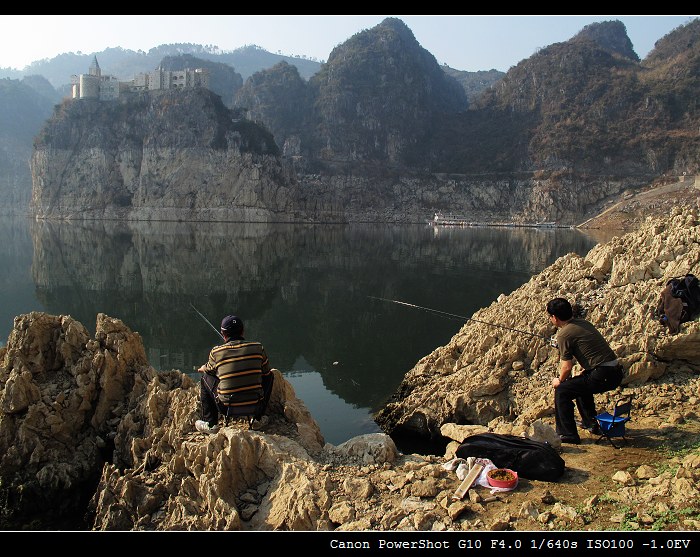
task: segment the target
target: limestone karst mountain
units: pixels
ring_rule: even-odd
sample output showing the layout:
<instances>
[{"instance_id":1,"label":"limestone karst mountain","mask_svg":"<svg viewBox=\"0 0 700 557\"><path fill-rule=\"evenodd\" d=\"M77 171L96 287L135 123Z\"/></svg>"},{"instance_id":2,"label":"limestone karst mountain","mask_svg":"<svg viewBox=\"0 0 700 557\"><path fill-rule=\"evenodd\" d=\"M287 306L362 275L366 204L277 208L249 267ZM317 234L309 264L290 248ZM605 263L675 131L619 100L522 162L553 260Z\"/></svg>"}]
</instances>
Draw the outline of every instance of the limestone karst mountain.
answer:
<instances>
[{"instance_id":1,"label":"limestone karst mountain","mask_svg":"<svg viewBox=\"0 0 700 557\"><path fill-rule=\"evenodd\" d=\"M142 168L115 169L116 183L130 183L126 197L120 184L114 192L108 182L99 188L98 213L127 218L232 218L326 222L423 222L437 211L472 215L474 221L554 221L572 226L595 214L625 191L638 189L668 175L694 174L698 169L697 54L700 25L696 19L666 35L646 61L637 61L623 25L618 20L588 26L570 40L548 46L517 65L473 102L467 103L464 91L436 62L402 21L391 17L375 27L361 32L335 48L319 71L307 81L289 63L253 75L240 90L239 110L227 116L250 131L260 124L271 134L283 157L261 173L267 178L252 184L229 211L219 211L227 194L199 163L179 153L174 167L164 161ZM134 210L134 182L156 179L166 189L181 168L197 169L204 174L180 173L199 184L199 190L147 196L150 205ZM76 141L65 180L76 182L99 178L104 169ZM52 211L37 210L42 217L88 216L95 208L73 206L73 188L65 188L70 198L51 202ZM60 173L41 163L36 178L36 208L46 204L46 191L64 191L55 182ZM107 160L141 160L145 153L121 153L116 145ZM250 168L235 168L239 160L234 157L225 162L231 173L247 177ZM84 129L86 136L107 136L104 130ZM131 109L120 112L118 117L135 116L139 101ZM181 114L180 122L196 121L196 115ZM204 133L197 148L211 145ZM40 132L37 146L48 147ZM104 124L115 113L106 108ZM179 130L163 128L163 137ZM82 175L69 174L80 166ZM176 103L185 111L188 103Z\"/></svg>"},{"instance_id":2,"label":"limestone karst mountain","mask_svg":"<svg viewBox=\"0 0 700 557\"><path fill-rule=\"evenodd\" d=\"M624 24L617 20L586 25L579 33L572 38L572 41L592 41L602 48L614 55L618 55L636 61L640 60L627 34Z\"/></svg>"}]
</instances>

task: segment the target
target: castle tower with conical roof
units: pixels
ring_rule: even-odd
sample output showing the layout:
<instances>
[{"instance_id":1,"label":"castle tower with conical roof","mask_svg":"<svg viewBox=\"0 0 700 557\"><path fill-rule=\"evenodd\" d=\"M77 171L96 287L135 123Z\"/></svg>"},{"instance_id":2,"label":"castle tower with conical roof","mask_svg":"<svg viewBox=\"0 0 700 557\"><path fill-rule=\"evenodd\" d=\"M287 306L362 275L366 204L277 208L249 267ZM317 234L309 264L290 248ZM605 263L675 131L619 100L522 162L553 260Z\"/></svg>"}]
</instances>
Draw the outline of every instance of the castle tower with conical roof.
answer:
<instances>
[{"instance_id":1,"label":"castle tower with conical roof","mask_svg":"<svg viewBox=\"0 0 700 557\"><path fill-rule=\"evenodd\" d=\"M100 77L101 75L101 70L97 60L96 56L95 56L92 63L89 68L89 75L91 76Z\"/></svg>"}]
</instances>

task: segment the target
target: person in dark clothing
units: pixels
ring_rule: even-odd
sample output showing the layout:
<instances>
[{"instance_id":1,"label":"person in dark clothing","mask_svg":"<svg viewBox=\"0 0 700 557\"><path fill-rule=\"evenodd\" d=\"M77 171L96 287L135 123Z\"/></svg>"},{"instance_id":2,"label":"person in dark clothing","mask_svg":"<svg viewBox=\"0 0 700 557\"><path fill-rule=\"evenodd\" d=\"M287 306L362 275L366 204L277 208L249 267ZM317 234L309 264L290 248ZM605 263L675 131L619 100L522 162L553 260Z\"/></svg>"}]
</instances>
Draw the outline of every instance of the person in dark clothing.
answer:
<instances>
[{"instance_id":1,"label":"person in dark clothing","mask_svg":"<svg viewBox=\"0 0 700 557\"><path fill-rule=\"evenodd\" d=\"M563 443L580 444L580 438L574 418L574 400L581 416L582 426L595 434L599 433L599 427L595 420L597 414L593 395L615 389L620 385L623 377L623 368L620 364L615 353L594 325L584 319L573 317L572 305L565 298L554 298L547 303L546 310L552 323L558 328L556 339L561 361L559 376L551 381L555 391L555 411L556 431ZM581 374L572 377L574 358L583 369Z\"/></svg>"},{"instance_id":2,"label":"person in dark clothing","mask_svg":"<svg viewBox=\"0 0 700 557\"><path fill-rule=\"evenodd\" d=\"M213 347L207 362L197 370L203 374L201 380L201 413L202 419L195 422L195 427L198 431L206 433L215 433L218 429L219 412L230 410L231 415L242 416L254 416L252 427L257 430L265 425L267 418L264 414L272 391L273 375L265 349L261 343L247 340L243 337L244 329L243 321L238 316L228 315L222 320L221 329L224 344Z\"/></svg>"}]
</instances>

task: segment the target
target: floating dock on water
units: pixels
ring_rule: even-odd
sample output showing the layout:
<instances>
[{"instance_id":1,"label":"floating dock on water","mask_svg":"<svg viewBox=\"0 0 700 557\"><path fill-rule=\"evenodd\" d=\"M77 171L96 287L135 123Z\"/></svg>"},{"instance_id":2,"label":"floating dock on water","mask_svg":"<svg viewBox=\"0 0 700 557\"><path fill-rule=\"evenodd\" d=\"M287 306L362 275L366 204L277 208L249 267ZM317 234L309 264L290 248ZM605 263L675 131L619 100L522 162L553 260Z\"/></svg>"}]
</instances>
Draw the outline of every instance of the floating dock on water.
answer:
<instances>
[{"instance_id":1,"label":"floating dock on water","mask_svg":"<svg viewBox=\"0 0 700 557\"><path fill-rule=\"evenodd\" d=\"M450 214L435 213L433 219L427 221L427 224L433 227L475 227L486 226L509 227L525 227L548 228L572 228L567 225L559 225L554 221L531 223L499 222L478 222L466 216Z\"/></svg>"}]
</instances>

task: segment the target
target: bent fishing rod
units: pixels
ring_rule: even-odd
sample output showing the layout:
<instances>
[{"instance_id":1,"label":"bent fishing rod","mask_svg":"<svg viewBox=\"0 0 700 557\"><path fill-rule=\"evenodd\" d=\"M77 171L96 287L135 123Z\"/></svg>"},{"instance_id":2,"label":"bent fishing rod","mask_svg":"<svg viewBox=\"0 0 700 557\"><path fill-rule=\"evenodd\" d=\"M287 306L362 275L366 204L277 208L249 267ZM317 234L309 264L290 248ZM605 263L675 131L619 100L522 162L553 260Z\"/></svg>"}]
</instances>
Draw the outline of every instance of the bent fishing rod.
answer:
<instances>
[{"instance_id":1,"label":"bent fishing rod","mask_svg":"<svg viewBox=\"0 0 700 557\"><path fill-rule=\"evenodd\" d=\"M213 326L211 322L190 303L190 305L195 312L216 332L221 339L225 341L224 337L223 336L220 331Z\"/></svg>"},{"instance_id":2,"label":"bent fishing rod","mask_svg":"<svg viewBox=\"0 0 700 557\"><path fill-rule=\"evenodd\" d=\"M472 321L512 331L542 339L551 345L552 341L552 338L522 330L480 320L442 311L401 301L372 296L368 296L369 298L398 304L414 308L419 309L446 316L460 319L468 321Z\"/></svg>"}]
</instances>

